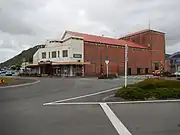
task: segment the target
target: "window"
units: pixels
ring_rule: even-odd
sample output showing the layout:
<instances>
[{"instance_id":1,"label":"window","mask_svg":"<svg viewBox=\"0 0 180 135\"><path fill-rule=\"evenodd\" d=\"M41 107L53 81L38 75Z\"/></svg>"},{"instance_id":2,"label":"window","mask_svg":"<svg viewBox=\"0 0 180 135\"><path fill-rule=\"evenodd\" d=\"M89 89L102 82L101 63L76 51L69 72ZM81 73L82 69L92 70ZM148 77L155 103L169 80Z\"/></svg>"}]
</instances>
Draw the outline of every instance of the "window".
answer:
<instances>
[{"instance_id":1,"label":"window","mask_svg":"<svg viewBox=\"0 0 180 135\"><path fill-rule=\"evenodd\" d=\"M58 57L60 57L60 51L58 51Z\"/></svg>"},{"instance_id":2,"label":"window","mask_svg":"<svg viewBox=\"0 0 180 135\"><path fill-rule=\"evenodd\" d=\"M50 51L49 53L49 59L50 57Z\"/></svg>"},{"instance_id":3,"label":"window","mask_svg":"<svg viewBox=\"0 0 180 135\"><path fill-rule=\"evenodd\" d=\"M155 69L155 70L159 70L159 64L158 63L154 63Z\"/></svg>"},{"instance_id":4,"label":"window","mask_svg":"<svg viewBox=\"0 0 180 135\"><path fill-rule=\"evenodd\" d=\"M73 57L76 58L82 58L82 55L80 54L73 54Z\"/></svg>"},{"instance_id":5,"label":"window","mask_svg":"<svg viewBox=\"0 0 180 135\"><path fill-rule=\"evenodd\" d=\"M131 75L131 68L128 68L128 75Z\"/></svg>"},{"instance_id":6,"label":"window","mask_svg":"<svg viewBox=\"0 0 180 135\"><path fill-rule=\"evenodd\" d=\"M117 48L117 46L115 45L111 45L112 48Z\"/></svg>"},{"instance_id":7,"label":"window","mask_svg":"<svg viewBox=\"0 0 180 135\"><path fill-rule=\"evenodd\" d=\"M148 74L149 72L149 68L145 68L145 74Z\"/></svg>"},{"instance_id":8,"label":"window","mask_svg":"<svg viewBox=\"0 0 180 135\"><path fill-rule=\"evenodd\" d=\"M137 68L137 74L140 74L140 68Z\"/></svg>"},{"instance_id":9,"label":"window","mask_svg":"<svg viewBox=\"0 0 180 135\"><path fill-rule=\"evenodd\" d=\"M46 59L46 52L42 52L42 59Z\"/></svg>"},{"instance_id":10,"label":"window","mask_svg":"<svg viewBox=\"0 0 180 135\"><path fill-rule=\"evenodd\" d=\"M56 58L56 51L53 51L52 54L52 58Z\"/></svg>"},{"instance_id":11,"label":"window","mask_svg":"<svg viewBox=\"0 0 180 135\"><path fill-rule=\"evenodd\" d=\"M68 57L68 50L63 50L63 57Z\"/></svg>"}]
</instances>

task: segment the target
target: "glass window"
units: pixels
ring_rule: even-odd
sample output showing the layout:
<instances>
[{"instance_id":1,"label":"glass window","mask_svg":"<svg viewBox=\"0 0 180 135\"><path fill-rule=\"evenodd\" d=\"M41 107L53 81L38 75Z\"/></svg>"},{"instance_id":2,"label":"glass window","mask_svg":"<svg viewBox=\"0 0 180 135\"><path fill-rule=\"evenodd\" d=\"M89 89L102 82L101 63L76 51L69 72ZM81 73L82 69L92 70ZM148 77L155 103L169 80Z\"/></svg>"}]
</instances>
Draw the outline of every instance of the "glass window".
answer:
<instances>
[{"instance_id":1,"label":"glass window","mask_svg":"<svg viewBox=\"0 0 180 135\"><path fill-rule=\"evenodd\" d=\"M52 58L56 58L56 51L53 51L52 54Z\"/></svg>"},{"instance_id":2,"label":"glass window","mask_svg":"<svg viewBox=\"0 0 180 135\"><path fill-rule=\"evenodd\" d=\"M49 59L50 57L50 51L49 53Z\"/></svg>"},{"instance_id":3,"label":"glass window","mask_svg":"<svg viewBox=\"0 0 180 135\"><path fill-rule=\"evenodd\" d=\"M60 51L58 51L58 57L60 57Z\"/></svg>"},{"instance_id":4,"label":"glass window","mask_svg":"<svg viewBox=\"0 0 180 135\"><path fill-rule=\"evenodd\" d=\"M42 59L46 59L46 52L42 52Z\"/></svg>"},{"instance_id":5,"label":"glass window","mask_svg":"<svg viewBox=\"0 0 180 135\"><path fill-rule=\"evenodd\" d=\"M68 57L68 50L63 50L63 57Z\"/></svg>"}]
</instances>

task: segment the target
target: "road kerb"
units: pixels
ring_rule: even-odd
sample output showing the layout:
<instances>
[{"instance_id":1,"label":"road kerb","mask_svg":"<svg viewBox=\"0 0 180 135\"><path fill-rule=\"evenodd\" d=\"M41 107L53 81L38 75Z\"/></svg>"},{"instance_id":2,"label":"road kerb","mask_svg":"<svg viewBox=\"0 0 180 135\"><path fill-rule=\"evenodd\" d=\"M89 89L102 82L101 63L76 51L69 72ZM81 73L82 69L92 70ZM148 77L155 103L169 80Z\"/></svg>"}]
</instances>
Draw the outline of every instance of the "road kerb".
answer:
<instances>
[{"instance_id":1,"label":"road kerb","mask_svg":"<svg viewBox=\"0 0 180 135\"><path fill-rule=\"evenodd\" d=\"M0 89L14 88L19 87L33 85L41 82L39 81L41 80L36 80L36 81L31 83L27 83L15 85L6 86L0 87Z\"/></svg>"}]
</instances>

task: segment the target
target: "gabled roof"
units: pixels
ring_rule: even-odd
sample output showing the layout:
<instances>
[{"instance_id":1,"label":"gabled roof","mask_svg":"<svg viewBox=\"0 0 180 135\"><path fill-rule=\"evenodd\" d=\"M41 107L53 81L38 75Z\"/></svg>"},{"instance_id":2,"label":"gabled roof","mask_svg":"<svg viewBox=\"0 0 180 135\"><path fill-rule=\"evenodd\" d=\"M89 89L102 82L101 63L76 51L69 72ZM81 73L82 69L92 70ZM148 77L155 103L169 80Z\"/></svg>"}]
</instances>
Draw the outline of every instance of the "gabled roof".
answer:
<instances>
[{"instance_id":1,"label":"gabled roof","mask_svg":"<svg viewBox=\"0 0 180 135\"><path fill-rule=\"evenodd\" d=\"M129 37L143 33L145 33L151 31L163 34L165 34L165 33L158 31L149 29L146 29L132 33L126 35L120 38L121 39L122 38Z\"/></svg>"},{"instance_id":2,"label":"gabled roof","mask_svg":"<svg viewBox=\"0 0 180 135\"><path fill-rule=\"evenodd\" d=\"M114 45L125 46L126 44L130 47L141 48L147 48L142 45L137 44L133 42L128 41L120 39L121 40L117 39L108 37L93 35L82 33L70 31L66 31L65 34L68 33L72 36L82 37L84 40L84 41L93 42L102 43L110 45Z\"/></svg>"}]
</instances>

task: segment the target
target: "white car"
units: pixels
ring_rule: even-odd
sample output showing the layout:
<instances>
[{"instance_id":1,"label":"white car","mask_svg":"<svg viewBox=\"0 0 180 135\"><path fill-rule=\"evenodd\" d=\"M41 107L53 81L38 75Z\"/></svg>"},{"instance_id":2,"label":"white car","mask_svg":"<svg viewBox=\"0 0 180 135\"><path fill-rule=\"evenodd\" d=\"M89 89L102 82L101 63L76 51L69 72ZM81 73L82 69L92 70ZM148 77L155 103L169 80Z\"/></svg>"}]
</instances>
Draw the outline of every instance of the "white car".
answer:
<instances>
[{"instance_id":1,"label":"white car","mask_svg":"<svg viewBox=\"0 0 180 135\"><path fill-rule=\"evenodd\" d=\"M174 73L175 74L173 75L180 76L180 71L178 71Z\"/></svg>"}]
</instances>

